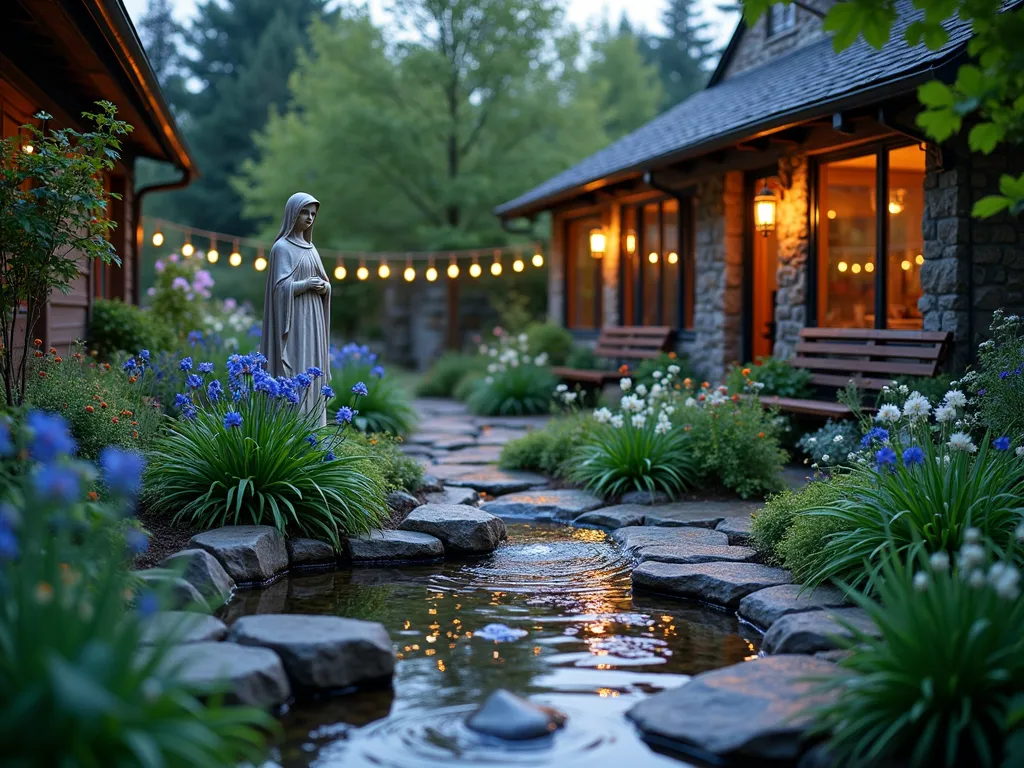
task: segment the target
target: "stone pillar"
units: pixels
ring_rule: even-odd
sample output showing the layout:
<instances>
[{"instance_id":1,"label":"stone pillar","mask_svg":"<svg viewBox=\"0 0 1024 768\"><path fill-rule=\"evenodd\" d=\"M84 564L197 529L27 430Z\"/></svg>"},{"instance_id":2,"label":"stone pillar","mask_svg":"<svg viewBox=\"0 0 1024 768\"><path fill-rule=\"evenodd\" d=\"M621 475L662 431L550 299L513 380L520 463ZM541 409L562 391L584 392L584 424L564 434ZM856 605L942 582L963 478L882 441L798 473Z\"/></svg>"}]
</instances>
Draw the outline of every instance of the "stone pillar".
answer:
<instances>
[{"instance_id":1,"label":"stone pillar","mask_svg":"<svg viewBox=\"0 0 1024 768\"><path fill-rule=\"evenodd\" d=\"M805 156L794 155L781 158L779 162L779 176L782 188L776 211L777 265L777 290L774 314L776 325L776 336L773 348L773 357L787 359L793 356L800 331L807 323L806 308L809 247L809 209L808 164Z\"/></svg>"},{"instance_id":2,"label":"stone pillar","mask_svg":"<svg viewBox=\"0 0 1024 768\"><path fill-rule=\"evenodd\" d=\"M564 241L564 220L559 214L553 214L551 222L551 235L550 246L545 256L548 269L548 318L552 323L563 324L565 316L564 303L565 299L564 294L566 259L566 245Z\"/></svg>"},{"instance_id":3,"label":"stone pillar","mask_svg":"<svg viewBox=\"0 0 1024 768\"><path fill-rule=\"evenodd\" d=\"M619 293L621 226L621 206L612 204L607 211L602 215L602 219L606 235L606 250L601 268L602 278L602 309L601 326L616 326L620 324Z\"/></svg>"}]
</instances>

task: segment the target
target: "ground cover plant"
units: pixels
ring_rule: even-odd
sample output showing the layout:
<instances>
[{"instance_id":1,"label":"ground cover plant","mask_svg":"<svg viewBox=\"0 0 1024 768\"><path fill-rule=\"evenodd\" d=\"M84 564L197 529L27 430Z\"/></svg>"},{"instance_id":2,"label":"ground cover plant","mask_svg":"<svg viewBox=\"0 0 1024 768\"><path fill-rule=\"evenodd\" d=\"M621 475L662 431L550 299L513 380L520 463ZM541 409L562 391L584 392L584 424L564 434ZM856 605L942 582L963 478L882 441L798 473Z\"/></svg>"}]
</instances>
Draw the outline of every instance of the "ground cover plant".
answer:
<instances>
[{"instance_id":1,"label":"ground cover plant","mask_svg":"<svg viewBox=\"0 0 1024 768\"><path fill-rule=\"evenodd\" d=\"M156 320L151 312L121 301L96 298L93 302L88 334L88 349L94 353L99 361L106 362L113 361L118 352L131 354L143 349L156 353L173 350L177 339L166 325Z\"/></svg>"},{"instance_id":2,"label":"ground cover plant","mask_svg":"<svg viewBox=\"0 0 1024 768\"><path fill-rule=\"evenodd\" d=\"M593 423L592 419L586 415L575 413L554 419L541 429L530 431L522 437L508 442L503 447L499 463L502 468L513 470L522 470L539 472L556 477L566 477L569 473L568 463L576 449L587 437Z\"/></svg>"},{"instance_id":3,"label":"ground cover plant","mask_svg":"<svg viewBox=\"0 0 1024 768\"><path fill-rule=\"evenodd\" d=\"M417 389L417 394L422 397L452 397L460 383L468 376L478 376L482 378L485 374L488 361L484 355L448 352L439 357L420 383Z\"/></svg>"},{"instance_id":4,"label":"ground cover plant","mask_svg":"<svg viewBox=\"0 0 1024 768\"><path fill-rule=\"evenodd\" d=\"M1005 435L1018 440L1024 437L1024 319L997 311L994 315L990 330L991 338L978 346L978 363L975 370L967 373L961 380L961 384L972 397L975 413L980 423L998 435Z\"/></svg>"},{"instance_id":5,"label":"ground cover plant","mask_svg":"<svg viewBox=\"0 0 1024 768\"><path fill-rule=\"evenodd\" d=\"M362 381L352 387L353 403L339 407L328 427L318 428L316 411L304 412L298 403L307 395L325 406L336 398L332 387L322 383L322 372L314 368L291 379L271 377L264 369L265 359L258 353L231 357L227 365L228 385L224 386L210 363L186 357L179 362L184 388L176 397L180 415L154 445L146 475L146 499L152 512L173 516L173 521L203 530L229 524L271 524L287 535L300 535L326 540L339 548L341 536L366 533L388 517L379 472L369 468L369 456L335 449L344 440L358 409L358 398L369 390Z\"/></svg>"},{"instance_id":6,"label":"ground cover plant","mask_svg":"<svg viewBox=\"0 0 1024 768\"><path fill-rule=\"evenodd\" d=\"M835 502L842 497L846 483L845 476L834 478L825 478L812 481L797 489L788 489L769 496L764 506L753 515L751 532L753 545L765 563L790 568L796 567L806 570L801 562L790 562L790 549L787 543L787 538L796 523L810 518L799 514L806 510ZM800 539L807 535L801 532Z\"/></svg>"},{"instance_id":7,"label":"ground cover plant","mask_svg":"<svg viewBox=\"0 0 1024 768\"><path fill-rule=\"evenodd\" d=\"M807 455L806 463L810 463L815 470L824 470L834 466L849 465L851 455L859 446L861 431L855 421L835 421L828 419L825 425L815 431L803 435L797 442L796 447Z\"/></svg>"},{"instance_id":8,"label":"ground cover plant","mask_svg":"<svg viewBox=\"0 0 1024 768\"><path fill-rule=\"evenodd\" d=\"M544 353L534 356L529 355L528 340L525 333L515 337L502 333L497 335L497 344L481 346L482 357L488 360L485 377L476 384L467 400L470 410L479 415L526 415L547 413L552 405L552 393L557 382L548 365L548 359Z\"/></svg>"},{"instance_id":9,"label":"ground cover plant","mask_svg":"<svg viewBox=\"0 0 1024 768\"><path fill-rule=\"evenodd\" d=\"M788 361L773 357L759 357L756 361L741 365L733 365L726 374L726 384L731 394L742 394L749 389L748 381L753 381L760 385L758 392L763 395L773 395L782 397L807 398L813 396L813 387L811 383L811 373L806 370L793 367Z\"/></svg>"},{"instance_id":10,"label":"ground cover plant","mask_svg":"<svg viewBox=\"0 0 1024 768\"><path fill-rule=\"evenodd\" d=\"M416 427L417 415L405 390L398 381L387 377L384 367L378 363L378 356L366 346L351 343L331 349L332 388L342 394L330 404L331 413L347 404L352 388L360 382L369 382L368 394L360 398L359 409L352 423L361 431L369 433L390 433L394 435L406 435Z\"/></svg>"},{"instance_id":11,"label":"ground cover plant","mask_svg":"<svg viewBox=\"0 0 1024 768\"><path fill-rule=\"evenodd\" d=\"M544 354L552 365L564 365L574 348L574 340L571 332L557 323L546 322L530 324L526 329L528 353L534 356Z\"/></svg>"}]
</instances>

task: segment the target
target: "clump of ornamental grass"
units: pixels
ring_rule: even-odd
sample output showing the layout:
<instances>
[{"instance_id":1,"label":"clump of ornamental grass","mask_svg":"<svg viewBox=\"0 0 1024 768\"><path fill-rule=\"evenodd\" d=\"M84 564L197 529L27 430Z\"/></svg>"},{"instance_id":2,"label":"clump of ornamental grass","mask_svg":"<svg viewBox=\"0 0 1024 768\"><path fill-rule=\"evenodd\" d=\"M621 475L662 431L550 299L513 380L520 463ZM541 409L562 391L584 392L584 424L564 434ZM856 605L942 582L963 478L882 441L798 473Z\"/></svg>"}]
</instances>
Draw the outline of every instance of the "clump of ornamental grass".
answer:
<instances>
[{"instance_id":1,"label":"clump of ornamental grass","mask_svg":"<svg viewBox=\"0 0 1024 768\"><path fill-rule=\"evenodd\" d=\"M624 378L619 382L623 394L616 413L604 407L596 410L579 446L567 464L569 477L602 497L616 497L633 490L654 494L661 492L672 498L678 497L695 482L697 475L696 460L691 442L684 431L673 426L671 417L677 406L678 391L674 389L674 378L679 368L671 367L649 391L641 385L634 392L632 379Z\"/></svg>"},{"instance_id":2,"label":"clump of ornamental grass","mask_svg":"<svg viewBox=\"0 0 1024 768\"><path fill-rule=\"evenodd\" d=\"M488 362L487 358L482 355L451 352L445 354L438 358L422 380L417 388L416 394L422 397L452 397L460 383L468 376L475 377L482 377L485 373Z\"/></svg>"},{"instance_id":3,"label":"clump of ornamental grass","mask_svg":"<svg viewBox=\"0 0 1024 768\"><path fill-rule=\"evenodd\" d=\"M528 353L528 340L525 333L515 338L503 334L498 337L498 345L481 347L481 351L489 361L487 365L487 375L477 383L467 401L471 411L480 415L534 415L548 412L552 405L552 392L557 382L548 365L547 355L542 353L532 358Z\"/></svg>"},{"instance_id":4,"label":"clump of ornamental grass","mask_svg":"<svg viewBox=\"0 0 1024 768\"><path fill-rule=\"evenodd\" d=\"M838 673L821 684L836 698L812 712L818 733L829 736L828 755L840 766L897 764L921 768L964 766L985 767L1020 765L1019 727L1024 686L1024 602L1021 598L1016 541L1002 549L975 528L967 528L960 549L927 554L925 546L909 548L916 554L906 560L893 552L901 545L895 543L872 569L873 598L853 591L849 596L870 615L879 636L846 624L850 654L838 663ZM1017 528L1016 539L1024 539L1024 527Z\"/></svg>"},{"instance_id":5,"label":"clump of ornamental grass","mask_svg":"<svg viewBox=\"0 0 1024 768\"><path fill-rule=\"evenodd\" d=\"M146 498L152 511L172 515L174 523L204 530L224 525L269 524L287 535L298 535L325 540L339 548L342 535L356 535L376 528L388 516L380 481L362 471L365 455L335 451L358 412L351 404L338 408L333 425L319 429L317 410L304 411L299 402L306 396L322 407L335 398L330 385L316 385L323 373L314 367L292 378L273 378L262 368L266 360L258 353L230 358L227 389L213 374L212 364L183 359L179 366L185 375L185 392L177 394L180 416L154 446L146 476ZM357 399L368 394L366 384L359 382L350 389Z\"/></svg>"},{"instance_id":6,"label":"clump of ornamental grass","mask_svg":"<svg viewBox=\"0 0 1024 768\"><path fill-rule=\"evenodd\" d=\"M417 415L404 388L394 379L386 377L384 368L377 363L378 357L364 345L348 344L331 351L332 387L342 394L330 404L332 412L346 404L349 391L360 382L372 382L367 395L360 400L359 412L352 423L361 431L367 433L390 433L396 435L406 435L416 428Z\"/></svg>"},{"instance_id":7,"label":"clump of ornamental grass","mask_svg":"<svg viewBox=\"0 0 1024 768\"><path fill-rule=\"evenodd\" d=\"M72 459L76 447L67 423L61 416L30 410L15 432L0 422L0 456L18 454L26 469L16 481L0 488L0 686L0 738L5 766L144 765L210 768L241 763L258 764L264 759L266 734L279 730L269 714L252 708L224 707L217 691L196 692L179 677L177 668L169 663L168 650L183 636L185 624L172 628L140 654L147 620L168 603L160 586L140 589L128 566L132 558L148 546L146 535L129 519L144 463L142 455L111 447L101 453L99 478L93 464ZM106 489L110 500L102 503L87 488L95 482ZM213 695L203 703L194 694Z\"/></svg>"},{"instance_id":8,"label":"clump of ornamental grass","mask_svg":"<svg viewBox=\"0 0 1024 768\"><path fill-rule=\"evenodd\" d=\"M522 437L510 441L503 447L499 463L502 468L513 470L522 470L539 472L556 477L565 477L569 473L568 464L578 446L583 442L594 425L593 418L579 414L571 414L553 420L543 428L528 432Z\"/></svg>"}]
</instances>

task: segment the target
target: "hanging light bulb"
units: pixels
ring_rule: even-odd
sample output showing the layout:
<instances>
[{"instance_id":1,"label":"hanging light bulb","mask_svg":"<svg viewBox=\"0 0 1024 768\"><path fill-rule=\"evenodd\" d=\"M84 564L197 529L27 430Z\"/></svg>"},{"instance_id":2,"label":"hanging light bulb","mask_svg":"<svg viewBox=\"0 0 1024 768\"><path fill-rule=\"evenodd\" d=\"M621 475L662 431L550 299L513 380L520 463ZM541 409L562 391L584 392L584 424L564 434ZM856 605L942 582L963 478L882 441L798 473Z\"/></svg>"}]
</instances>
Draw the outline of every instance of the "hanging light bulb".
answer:
<instances>
[{"instance_id":1,"label":"hanging light bulb","mask_svg":"<svg viewBox=\"0 0 1024 768\"><path fill-rule=\"evenodd\" d=\"M915 263L919 266L924 264L924 258L922 254L917 254L914 259Z\"/></svg>"},{"instance_id":2,"label":"hanging light bulb","mask_svg":"<svg viewBox=\"0 0 1024 768\"><path fill-rule=\"evenodd\" d=\"M539 268L543 266L544 262L544 258L541 252L539 250L532 256L532 262L533 266Z\"/></svg>"},{"instance_id":3,"label":"hanging light bulb","mask_svg":"<svg viewBox=\"0 0 1024 768\"><path fill-rule=\"evenodd\" d=\"M678 254L675 252L670 252L667 256L667 263L675 265L678 261Z\"/></svg>"},{"instance_id":4,"label":"hanging light bulb","mask_svg":"<svg viewBox=\"0 0 1024 768\"><path fill-rule=\"evenodd\" d=\"M500 276L502 272L502 266L500 260L500 251L496 250L493 255L494 260L490 268L490 271L493 276Z\"/></svg>"},{"instance_id":5,"label":"hanging light bulb","mask_svg":"<svg viewBox=\"0 0 1024 768\"><path fill-rule=\"evenodd\" d=\"M337 262L333 273L335 278L335 279L339 280L344 280L347 276L347 270L343 264L340 257Z\"/></svg>"},{"instance_id":6,"label":"hanging light bulb","mask_svg":"<svg viewBox=\"0 0 1024 768\"><path fill-rule=\"evenodd\" d=\"M257 257L254 262L254 267L257 271L262 272L267 268L268 264L267 260L262 254L262 249L260 253Z\"/></svg>"},{"instance_id":7,"label":"hanging light bulb","mask_svg":"<svg viewBox=\"0 0 1024 768\"><path fill-rule=\"evenodd\" d=\"M356 276L361 281L365 281L369 276L369 271L365 263L365 259L361 258L360 261L360 265L357 269Z\"/></svg>"},{"instance_id":8,"label":"hanging light bulb","mask_svg":"<svg viewBox=\"0 0 1024 768\"><path fill-rule=\"evenodd\" d=\"M209 263L214 264L219 260L219 252L216 246L216 239L211 237L210 247L207 252L206 257Z\"/></svg>"},{"instance_id":9,"label":"hanging light bulb","mask_svg":"<svg viewBox=\"0 0 1024 768\"><path fill-rule=\"evenodd\" d=\"M34 146L30 143L25 143L22 148L24 153L29 155L33 154L35 150Z\"/></svg>"},{"instance_id":10,"label":"hanging light bulb","mask_svg":"<svg viewBox=\"0 0 1024 768\"><path fill-rule=\"evenodd\" d=\"M626 235L625 242L626 240L626 250L628 254L632 255L636 251L636 247L637 241L635 233L631 231Z\"/></svg>"},{"instance_id":11,"label":"hanging light bulb","mask_svg":"<svg viewBox=\"0 0 1024 768\"><path fill-rule=\"evenodd\" d=\"M387 279L390 275L390 269L385 259L382 261L378 268L378 276L382 279Z\"/></svg>"},{"instance_id":12,"label":"hanging light bulb","mask_svg":"<svg viewBox=\"0 0 1024 768\"><path fill-rule=\"evenodd\" d=\"M237 267L241 265L242 261L242 257L239 250L239 243L236 239L229 257L229 264L233 267Z\"/></svg>"},{"instance_id":13,"label":"hanging light bulb","mask_svg":"<svg viewBox=\"0 0 1024 768\"><path fill-rule=\"evenodd\" d=\"M416 272L409 260L403 274L404 279L408 282L413 282L416 276Z\"/></svg>"},{"instance_id":14,"label":"hanging light bulb","mask_svg":"<svg viewBox=\"0 0 1024 768\"><path fill-rule=\"evenodd\" d=\"M659 256L657 252L652 252L648 255L648 259L651 264L655 264L658 262Z\"/></svg>"},{"instance_id":15,"label":"hanging light bulb","mask_svg":"<svg viewBox=\"0 0 1024 768\"><path fill-rule=\"evenodd\" d=\"M152 237L152 242L153 246L158 247L162 246L164 242L164 236L162 232L158 229L154 233Z\"/></svg>"},{"instance_id":16,"label":"hanging light bulb","mask_svg":"<svg viewBox=\"0 0 1024 768\"><path fill-rule=\"evenodd\" d=\"M844 261L840 261L837 266L838 272L845 273L848 269L848 264Z\"/></svg>"},{"instance_id":17,"label":"hanging light bulb","mask_svg":"<svg viewBox=\"0 0 1024 768\"><path fill-rule=\"evenodd\" d=\"M868 273L872 273L873 272L875 267L874 266L873 262L868 261L864 266L864 270Z\"/></svg>"},{"instance_id":18,"label":"hanging light bulb","mask_svg":"<svg viewBox=\"0 0 1024 768\"><path fill-rule=\"evenodd\" d=\"M186 234L185 242L182 246L181 251L182 255L187 259L192 257L194 253L194 246L192 245L190 235Z\"/></svg>"},{"instance_id":19,"label":"hanging light bulb","mask_svg":"<svg viewBox=\"0 0 1024 768\"><path fill-rule=\"evenodd\" d=\"M525 268L525 263L521 258L517 257L513 263L513 268L514 272L519 273L523 272Z\"/></svg>"},{"instance_id":20,"label":"hanging light bulb","mask_svg":"<svg viewBox=\"0 0 1024 768\"><path fill-rule=\"evenodd\" d=\"M438 271L434 266L432 259L425 273L426 279L430 282L435 282L438 277Z\"/></svg>"},{"instance_id":21,"label":"hanging light bulb","mask_svg":"<svg viewBox=\"0 0 1024 768\"><path fill-rule=\"evenodd\" d=\"M451 257L449 265L447 269L447 276L451 279L457 279L460 273L460 270L454 257Z\"/></svg>"},{"instance_id":22,"label":"hanging light bulb","mask_svg":"<svg viewBox=\"0 0 1024 768\"><path fill-rule=\"evenodd\" d=\"M901 263L901 267L904 271L908 271L911 269L912 265L910 261L908 260L903 260Z\"/></svg>"},{"instance_id":23,"label":"hanging light bulb","mask_svg":"<svg viewBox=\"0 0 1024 768\"><path fill-rule=\"evenodd\" d=\"M853 274L858 274L862 271L862 266L858 263L854 263L851 267L851 270Z\"/></svg>"},{"instance_id":24,"label":"hanging light bulb","mask_svg":"<svg viewBox=\"0 0 1024 768\"><path fill-rule=\"evenodd\" d=\"M478 261L478 257L474 255L472 262L469 268L469 273L472 278L476 278L480 277L482 273L482 269Z\"/></svg>"}]
</instances>

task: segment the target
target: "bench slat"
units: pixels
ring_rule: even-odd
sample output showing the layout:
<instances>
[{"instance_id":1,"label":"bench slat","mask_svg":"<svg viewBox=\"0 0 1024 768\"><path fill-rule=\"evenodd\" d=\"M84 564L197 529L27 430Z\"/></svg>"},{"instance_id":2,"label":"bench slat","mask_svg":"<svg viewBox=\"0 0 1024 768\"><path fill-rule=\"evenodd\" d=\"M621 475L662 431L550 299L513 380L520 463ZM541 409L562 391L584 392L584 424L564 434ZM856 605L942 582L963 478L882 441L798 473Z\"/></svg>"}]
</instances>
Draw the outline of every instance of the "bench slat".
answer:
<instances>
[{"instance_id":1,"label":"bench slat","mask_svg":"<svg viewBox=\"0 0 1024 768\"><path fill-rule=\"evenodd\" d=\"M812 376L812 385L842 389L852 380L861 389L881 390L885 386L892 386L892 378L864 377L859 375L847 374L838 375L816 374Z\"/></svg>"},{"instance_id":2,"label":"bench slat","mask_svg":"<svg viewBox=\"0 0 1024 768\"><path fill-rule=\"evenodd\" d=\"M924 331L881 329L835 328L816 327L801 329L800 336L805 339L840 339L869 340L896 343L947 343L950 336L949 332L935 331Z\"/></svg>"},{"instance_id":3,"label":"bench slat","mask_svg":"<svg viewBox=\"0 0 1024 768\"><path fill-rule=\"evenodd\" d=\"M637 349L607 348L598 347L594 350L596 356L614 360L625 359L655 359L664 351L660 349L651 350Z\"/></svg>"},{"instance_id":4,"label":"bench slat","mask_svg":"<svg viewBox=\"0 0 1024 768\"><path fill-rule=\"evenodd\" d=\"M849 417L852 413L848 407L837 402L822 401L810 399L791 398L771 396L761 398L763 404L770 407L775 407L788 412L811 415Z\"/></svg>"},{"instance_id":5,"label":"bench slat","mask_svg":"<svg viewBox=\"0 0 1024 768\"><path fill-rule=\"evenodd\" d=\"M623 341L603 339L599 339L597 346L605 348L613 348L630 349L634 348L647 350L652 349L656 349L661 350L664 346L664 342L659 339L650 339Z\"/></svg>"},{"instance_id":6,"label":"bench slat","mask_svg":"<svg viewBox=\"0 0 1024 768\"><path fill-rule=\"evenodd\" d=\"M618 375L617 374L605 371L600 371L580 369L575 369L564 367L553 367L552 372L560 378L572 381L578 381L598 384L602 384L606 381Z\"/></svg>"},{"instance_id":7,"label":"bench slat","mask_svg":"<svg viewBox=\"0 0 1024 768\"><path fill-rule=\"evenodd\" d=\"M862 360L847 360L831 358L813 358L798 356L789 361L793 367L816 371L816 370L857 372L883 374L888 375L890 379L897 375L920 376L933 376L937 367L937 362L921 363Z\"/></svg>"},{"instance_id":8,"label":"bench slat","mask_svg":"<svg viewBox=\"0 0 1024 768\"><path fill-rule=\"evenodd\" d=\"M909 358L927 360L940 360L943 354L943 344L937 344L926 346L900 346L856 344L850 343L798 342L794 350L801 355L835 355L853 357Z\"/></svg>"},{"instance_id":9,"label":"bench slat","mask_svg":"<svg viewBox=\"0 0 1024 768\"><path fill-rule=\"evenodd\" d=\"M660 337L667 336L672 333L673 329L665 326L614 326L601 329L601 335L608 337Z\"/></svg>"}]
</instances>

